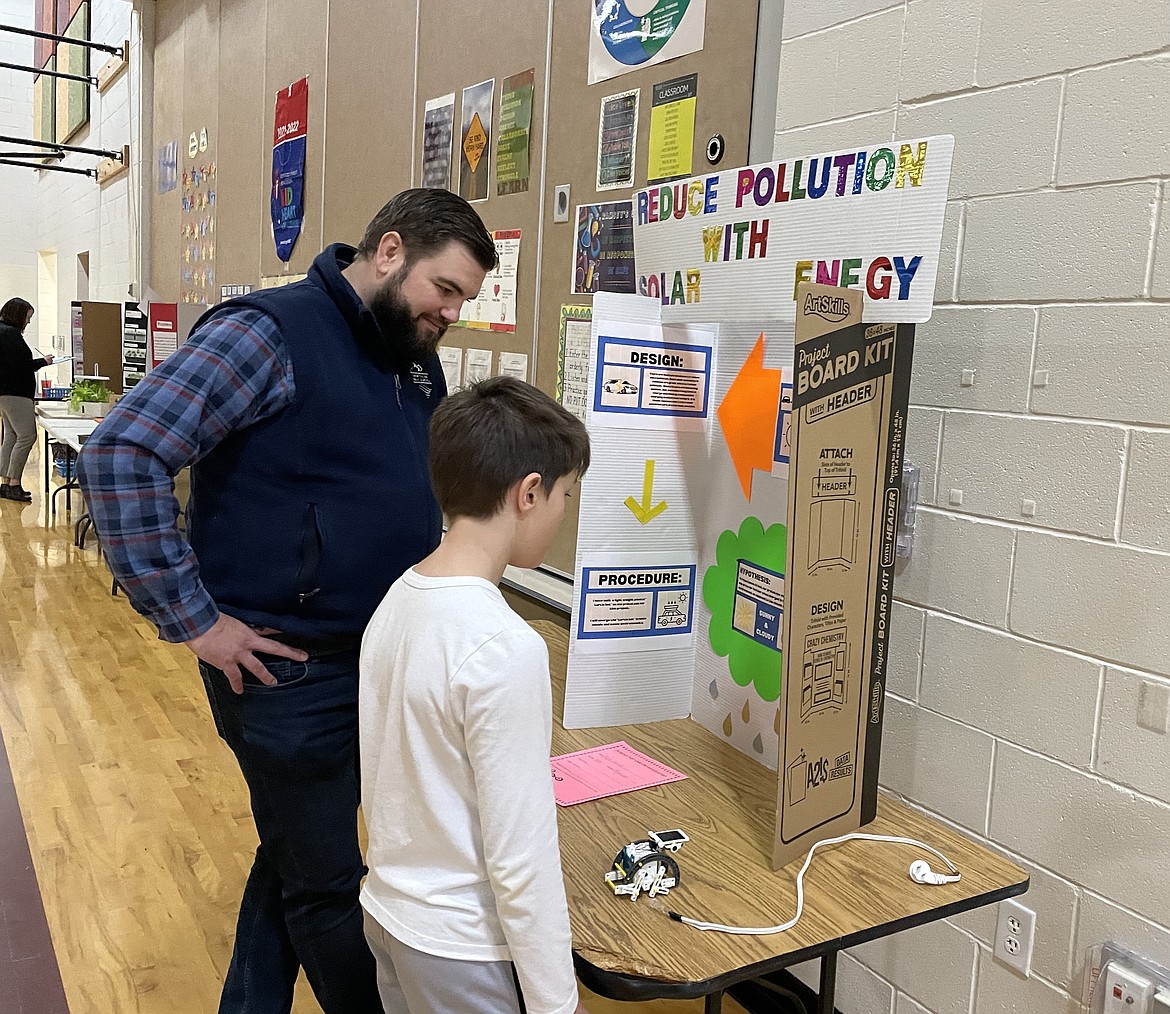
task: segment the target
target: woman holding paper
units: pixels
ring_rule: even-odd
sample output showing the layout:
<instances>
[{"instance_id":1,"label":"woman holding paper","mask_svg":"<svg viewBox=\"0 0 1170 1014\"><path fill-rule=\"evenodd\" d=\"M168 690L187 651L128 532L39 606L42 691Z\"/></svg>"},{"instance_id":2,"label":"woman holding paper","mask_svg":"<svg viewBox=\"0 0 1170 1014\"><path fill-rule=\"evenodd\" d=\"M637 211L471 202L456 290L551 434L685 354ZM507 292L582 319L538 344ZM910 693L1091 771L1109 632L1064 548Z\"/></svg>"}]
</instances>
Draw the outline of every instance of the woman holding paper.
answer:
<instances>
[{"instance_id":1,"label":"woman holding paper","mask_svg":"<svg viewBox=\"0 0 1170 1014\"><path fill-rule=\"evenodd\" d=\"M53 355L36 357L22 336L34 313L33 306L19 297L8 300L0 310L0 412L4 433L0 446L0 498L24 502L31 502L32 496L21 484L21 476L30 451L36 439L34 404L36 371L53 362Z\"/></svg>"}]
</instances>

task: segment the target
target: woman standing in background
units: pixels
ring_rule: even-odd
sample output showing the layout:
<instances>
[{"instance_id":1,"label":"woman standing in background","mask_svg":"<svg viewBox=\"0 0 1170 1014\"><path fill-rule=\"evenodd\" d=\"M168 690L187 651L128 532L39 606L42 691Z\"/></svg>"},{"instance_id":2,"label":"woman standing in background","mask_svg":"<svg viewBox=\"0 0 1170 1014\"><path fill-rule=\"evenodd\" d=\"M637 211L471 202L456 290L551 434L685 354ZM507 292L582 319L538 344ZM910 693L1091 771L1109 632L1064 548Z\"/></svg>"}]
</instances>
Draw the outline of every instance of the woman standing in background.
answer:
<instances>
[{"instance_id":1,"label":"woman standing in background","mask_svg":"<svg viewBox=\"0 0 1170 1014\"><path fill-rule=\"evenodd\" d=\"M36 440L34 404L36 385L35 377L36 371L53 362L53 355L35 357L22 336L34 313L33 305L20 298L11 298L0 309L0 418L3 422L4 434L0 447L0 498L24 502L31 502L32 496L21 484L21 476L31 449Z\"/></svg>"}]
</instances>

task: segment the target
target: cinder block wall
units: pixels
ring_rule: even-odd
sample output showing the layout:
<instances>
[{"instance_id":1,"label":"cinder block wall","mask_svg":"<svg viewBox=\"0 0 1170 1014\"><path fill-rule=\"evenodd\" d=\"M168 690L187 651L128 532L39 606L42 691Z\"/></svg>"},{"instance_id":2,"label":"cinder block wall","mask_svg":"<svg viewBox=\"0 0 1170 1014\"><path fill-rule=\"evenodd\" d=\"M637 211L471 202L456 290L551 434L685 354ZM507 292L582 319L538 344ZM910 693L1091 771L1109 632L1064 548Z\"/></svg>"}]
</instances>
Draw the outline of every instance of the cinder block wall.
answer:
<instances>
[{"instance_id":1,"label":"cinder block wall","mask_svg":"<svg viewBox=\"0 0 1170 1014\"><path fill-rule=\"evenodd\" d=\"M847 1013L1078 1014L1086 948L1111 937L1170 966L1170 735L1156 731L1170 683L1170 0L1020 4L1017 0L787 1L780 67L776 158L902 137L952 132L956 146L934 318L918 329L908 454L923 467L925 500L914 558L898 577L882 777L888 790L1012 856L1032 872L1032 889L1023 899L1038 915L1032 976L1026 980L991 960L994 908L858 949L842 963L840 1008Z\"/></svg>"}]
</instances>

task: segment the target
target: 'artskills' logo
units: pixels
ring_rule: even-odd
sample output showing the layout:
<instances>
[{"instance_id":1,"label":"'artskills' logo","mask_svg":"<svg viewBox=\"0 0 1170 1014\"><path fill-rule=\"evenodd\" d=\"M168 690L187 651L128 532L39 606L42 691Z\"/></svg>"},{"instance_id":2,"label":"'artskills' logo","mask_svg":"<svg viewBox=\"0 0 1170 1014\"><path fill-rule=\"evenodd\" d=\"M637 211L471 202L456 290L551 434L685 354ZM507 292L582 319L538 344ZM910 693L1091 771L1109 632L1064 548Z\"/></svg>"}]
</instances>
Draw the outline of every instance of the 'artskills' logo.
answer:
<instances>
[{"instance_id":1,"label":"'artskills' logo","mask_svg":"<svg viewBox=\"0 0 1170 1014\"><path fill-rule=\"evenodd\" d=\"M807 294L802 311L804 315L815 315L831 322L837 322L846 318L849 313L849 303L844 297L838 296Z\"/></svg>"}]
</instances>

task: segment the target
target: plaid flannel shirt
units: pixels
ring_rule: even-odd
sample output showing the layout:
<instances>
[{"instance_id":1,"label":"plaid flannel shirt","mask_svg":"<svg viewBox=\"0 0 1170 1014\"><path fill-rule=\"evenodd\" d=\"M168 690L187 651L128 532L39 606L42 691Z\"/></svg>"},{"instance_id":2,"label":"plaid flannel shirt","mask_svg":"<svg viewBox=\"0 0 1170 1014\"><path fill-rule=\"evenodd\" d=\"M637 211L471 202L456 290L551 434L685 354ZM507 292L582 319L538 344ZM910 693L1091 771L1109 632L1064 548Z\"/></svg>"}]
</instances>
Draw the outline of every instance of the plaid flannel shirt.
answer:
<instances>
[{"instance_id":1,"label":"plaid flannel shirt","mask_svg":"<svg viewBox=\"0 0 1170 1014\"><path fill-rule=\"evenodd\" d=\"M161 640L184 642L208 630L220 616L218 608L200 580L196 556L177 528L179 506L174 494L174 476L206 455L231 433L277 413L291 403L295 391L291 360L274 319L258 309L243 307L226 309L209 321L124 396L86 442L78 461L78 478L109 566L136 610L158 627Z\"/></svg>"}]
</instances>

